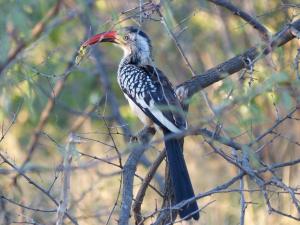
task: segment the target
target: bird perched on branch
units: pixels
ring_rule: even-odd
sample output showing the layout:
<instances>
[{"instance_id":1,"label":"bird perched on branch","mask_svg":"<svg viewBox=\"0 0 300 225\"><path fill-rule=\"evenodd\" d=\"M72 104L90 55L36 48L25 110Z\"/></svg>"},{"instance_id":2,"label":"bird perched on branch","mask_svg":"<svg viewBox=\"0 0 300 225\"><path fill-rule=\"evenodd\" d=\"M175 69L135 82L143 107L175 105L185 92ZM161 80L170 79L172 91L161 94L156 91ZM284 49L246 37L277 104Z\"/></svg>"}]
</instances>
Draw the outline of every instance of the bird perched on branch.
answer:
<instances>
[{"instance_id":1,"label":"bird perched on branch","mask_svg":"<svg viewBox=\"0 0 300 225\"><path fill-rule=\"evenodd\" d=\"M165 139L165 145L171 178L174 190L175 198L175 203L179 203L183 201L194 197L194 193L182 151L182 141L175 138L169 138L170 135L180 133L187 129L187 123L180 103L171 84L165 75L159 69L154 66L152 58L152 47L150 39L143 31L136 27L126 27L116 31L110 31L98 34L93 36L82 45L81 52L87 47L102 42L109 42L114 43L123 49L124 55L119 65L117 79L122 90L131 107L141 121L147 126L157 125L163 132ZM192 201L182 207L179 211L180 217L187 220L192 218L199 220L199 210L196 201Z\"/></svg>"}]
</instances>

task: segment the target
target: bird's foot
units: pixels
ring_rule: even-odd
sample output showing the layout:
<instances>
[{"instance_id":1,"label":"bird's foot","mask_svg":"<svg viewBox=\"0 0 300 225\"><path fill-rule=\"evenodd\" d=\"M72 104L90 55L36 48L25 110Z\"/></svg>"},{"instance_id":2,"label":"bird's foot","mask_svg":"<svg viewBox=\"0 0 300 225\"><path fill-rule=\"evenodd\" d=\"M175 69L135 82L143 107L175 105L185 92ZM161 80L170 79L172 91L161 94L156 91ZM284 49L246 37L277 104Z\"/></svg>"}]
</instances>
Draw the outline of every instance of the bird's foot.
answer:
<instances>
[{"instance_id":1,"label":"bird's foot","mask_svg":"<svg viewBox=\"0 0 300 225\"><path fill-rule=\"evenodd\" d=\"M155 128L153 127L145 126L147 127L145 127L137 133L137 134L130 137L130 143L135 143L139 142L144 143L148 143L154 135L156 132Z\"/></svg>"},{"instance_id":2,"label":"bird's foot","mask_svg":"<svg viewBox=\"0 0 300 225\"><path fill-rule=\"evenodd\" d=\"M130 138L129 142L131 143L135 143L139 141L139 139L138 135L139 134L130 136Z\"/></svg>"}]
</instances>

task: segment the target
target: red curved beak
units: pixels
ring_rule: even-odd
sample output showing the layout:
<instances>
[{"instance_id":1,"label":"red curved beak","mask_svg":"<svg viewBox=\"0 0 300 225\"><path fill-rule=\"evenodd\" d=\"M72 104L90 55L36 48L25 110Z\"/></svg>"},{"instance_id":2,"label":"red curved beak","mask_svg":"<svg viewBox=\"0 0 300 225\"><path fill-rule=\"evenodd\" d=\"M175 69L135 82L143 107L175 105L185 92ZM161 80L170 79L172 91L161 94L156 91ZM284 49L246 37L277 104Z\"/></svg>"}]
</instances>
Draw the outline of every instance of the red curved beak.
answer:
<instances>
[{"instance_id":1,"label":"red curved beak","mask_svg":"<svg viewBox=\"0 0 300 225\"><path fill-rule=\"evenodd\" d=\"M116 38L117 32L115 31L107 31L109 32L105 32L97 34L93 36L82 44L83 47L85 47L96 44L96 43L105 42L109 42L116 43Z\"/></svg>"}]
</instances>

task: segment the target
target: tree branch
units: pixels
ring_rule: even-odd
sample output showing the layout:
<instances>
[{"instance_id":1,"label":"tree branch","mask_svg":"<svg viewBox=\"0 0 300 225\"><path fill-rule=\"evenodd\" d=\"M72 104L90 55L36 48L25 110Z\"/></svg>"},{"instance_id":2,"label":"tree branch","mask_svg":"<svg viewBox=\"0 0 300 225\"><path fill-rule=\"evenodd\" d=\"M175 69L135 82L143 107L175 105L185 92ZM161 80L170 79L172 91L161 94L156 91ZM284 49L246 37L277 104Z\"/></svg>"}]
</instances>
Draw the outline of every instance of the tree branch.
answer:
<instances>
[{"instance_id":1,"label":"tree branch","mask_svg":"<svg viewBox=\"0 0 300 225\"><path fill-rule=\"evenodd\" d=\"M246 51L240 55L238 55L201 74L191 78L190 80L184 82L176 87L176 92L179 96L180 99L186 99L192 97L196 93L201 90L217 82L226 78L242 69L252 67L254 62L264 56L268 54L273 50L285 44L296 37L293 29L300 30L300 19L292 23L287 25L281 30L275 34L269 46L265 45L250 48Z\"/></svg>"},{"instance_id":2,"label":"tree branch","mask_svg":"<svg viewBox=\"0 0 300 225\"><path fill-rule=\"evenodd\" d=\"M133 210L136 223L135 221L135 223L139 225L143 225L143 218L141 212L141 208L146 192L147 188L149 187L150 183L158 168L162 162L165 157L166 153L164 149L158 156L154 162L153 163L143 181L142 185L141 185L135 198L135 201L133 205Z\"/></svg>"},{"instance_id":3,"label":"tree branch","mask_svg":"<svg viewBox=\"0 0 300 225\"><path fill-rule=\"evenodd\" d=\"M227 9L233 13L234 15L238 16L242 19L244 20L251 25L254 29L258 30L259 33L262 38L265 42L269 42L269 38L268 31L265 26L264 26L256 19L246 12L240 9L234 5L230 2L226 0L207 0L215 4L223 7Z\"/></svg>"},{"instance_id":4,"label":"tree branch","mask_svg":"<svg viewBox=\"0 0 300 225\"><path fill-rule=\"evenodd\" d=\"M55 105L55 100L60 94L63 89L64 86L67 79L71 73L74 66L74 61L76 57L77 53L77 51L75 51L72 58L69 62L64 72L63 77L63 78L58 80L55 84L50 96L41 114L39 122L34 132L31 137L28 149L28 153L25 159L20 168L23 169L30 160L37 146L40 136L41 132L47 123L48 120ZM14 180L16 181L17 176Z\"/></svg>"},{"instance_id":5,"label":"tree branch","mask_svg":"<svg viewBox=\"0 0 300 225\"><path fill-rule=\"evenodd\" d=\"M0 157L3 161L3 162L7 164L11 167L22 177L27 181L28 181L28 183L32 185L40 191L46 196L57 206L59 205L55 198L47 191L45 189L35 182L29 177L25 174L23 173L21 169L20 169L11 162L0 152ZM66 211L66 215L70 220L73 224L78 225L78 224L75 218L74 218L67 212Z\"/></svg>"},{"instance_id":6,"label":"tree branch","mask_svg":"<svg viewBox=\"0 0 300 225\"><path fill-rule=\"evenodd\" d=\"M31 35L30 39L24 42L19 43L19 45L11 53L6 60L6 61L1 64L0 65L0 78L2 74L3 76L3 72L12 61L28 46L38 38L39 38L42 33L45 29L47 25L51 20L54 17L59 13L63 0L57 0L56 4L47 12L46 16L39 21L33 28L31 31Z\"/></svg>"},{"instance_id":7,"label":"tree branch","mask_svg":"<svg viewBox=\"0 0 300 225\"><path fill-rule=\"evenodd\" d=\"M133 197L133 182L136 169L137 165L139 162L140 158L146 149L143 145L147 144L142 142L141 143L134 147L125 164L123 170L123 187L121 207L120 211L118 224L120 225L124 225L128 224L131 208ZM141 137L140 140L149 140L148 136L150 135L148 134L153 134L153 128L146 127L139 135Z\"/></svg>"},{"instance_id":8,"label":"tree branch","mask_svg":"<svg viewBox=\"0 0 300 225\"><path fill-rule=\"evenodd\" d=\"M62 189L61 187L61 197L57 210L57 218L56 225L62 225L66 213L68 209L70 186L71 172L71 168L72 156L75 150L75 145L76 141L74 136L75 135L71 133L69 137L67 148L66 147L66 152L64 153L63 166Z\"/></svg>"}]
</instances>

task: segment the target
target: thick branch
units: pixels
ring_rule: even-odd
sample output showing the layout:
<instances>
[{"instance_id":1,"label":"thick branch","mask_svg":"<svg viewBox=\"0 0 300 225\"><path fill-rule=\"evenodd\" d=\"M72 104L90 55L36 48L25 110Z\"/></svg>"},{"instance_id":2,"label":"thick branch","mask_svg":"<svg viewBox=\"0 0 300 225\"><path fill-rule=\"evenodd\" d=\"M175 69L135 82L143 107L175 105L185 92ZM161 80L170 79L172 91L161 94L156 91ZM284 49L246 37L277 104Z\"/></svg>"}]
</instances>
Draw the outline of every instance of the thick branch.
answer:
<instances>
[{"instance_id":1,"label":"thick branch","mask_svg":"<svg viewBox=\"0 0 300 225\"><path fill-rule=\"evenodd\" d=\"M260 57L269 54L272 50L285 44L296 37L292 29L300 30L300 20L296 20L295 22L286 26L280 31L274 35L274 37L269 46L265 45L261 46L253 47L249 49L241 55L238 55L215 67L209 70L204 73L191 78L191 79L181 84L176 87L176 91L182 100L191 97L197 92L219 81L224 79L233 74L245 68L253 67L253 62L257 60Z\"/></svg>"},{"instance_id":2,"label":"thick branch","mask_svg":"<svg viewBox=\"0 0 300 225\"><path fill-rule=\"evenodd\" d=\"M123 185L122 200L118 225L124 225L128 224L129 219L133 197L133 185L134 177L137 165L142 155L146 149L144 146L148 143L143 143L144 140L149 141L149 134L153 136L153 131L155 134L155 130L152 128L146 127L139 135L141 143L142 144L138 144L138 146L134 147L125 164L123 170Z\"/></svg>"}]
</instances>

